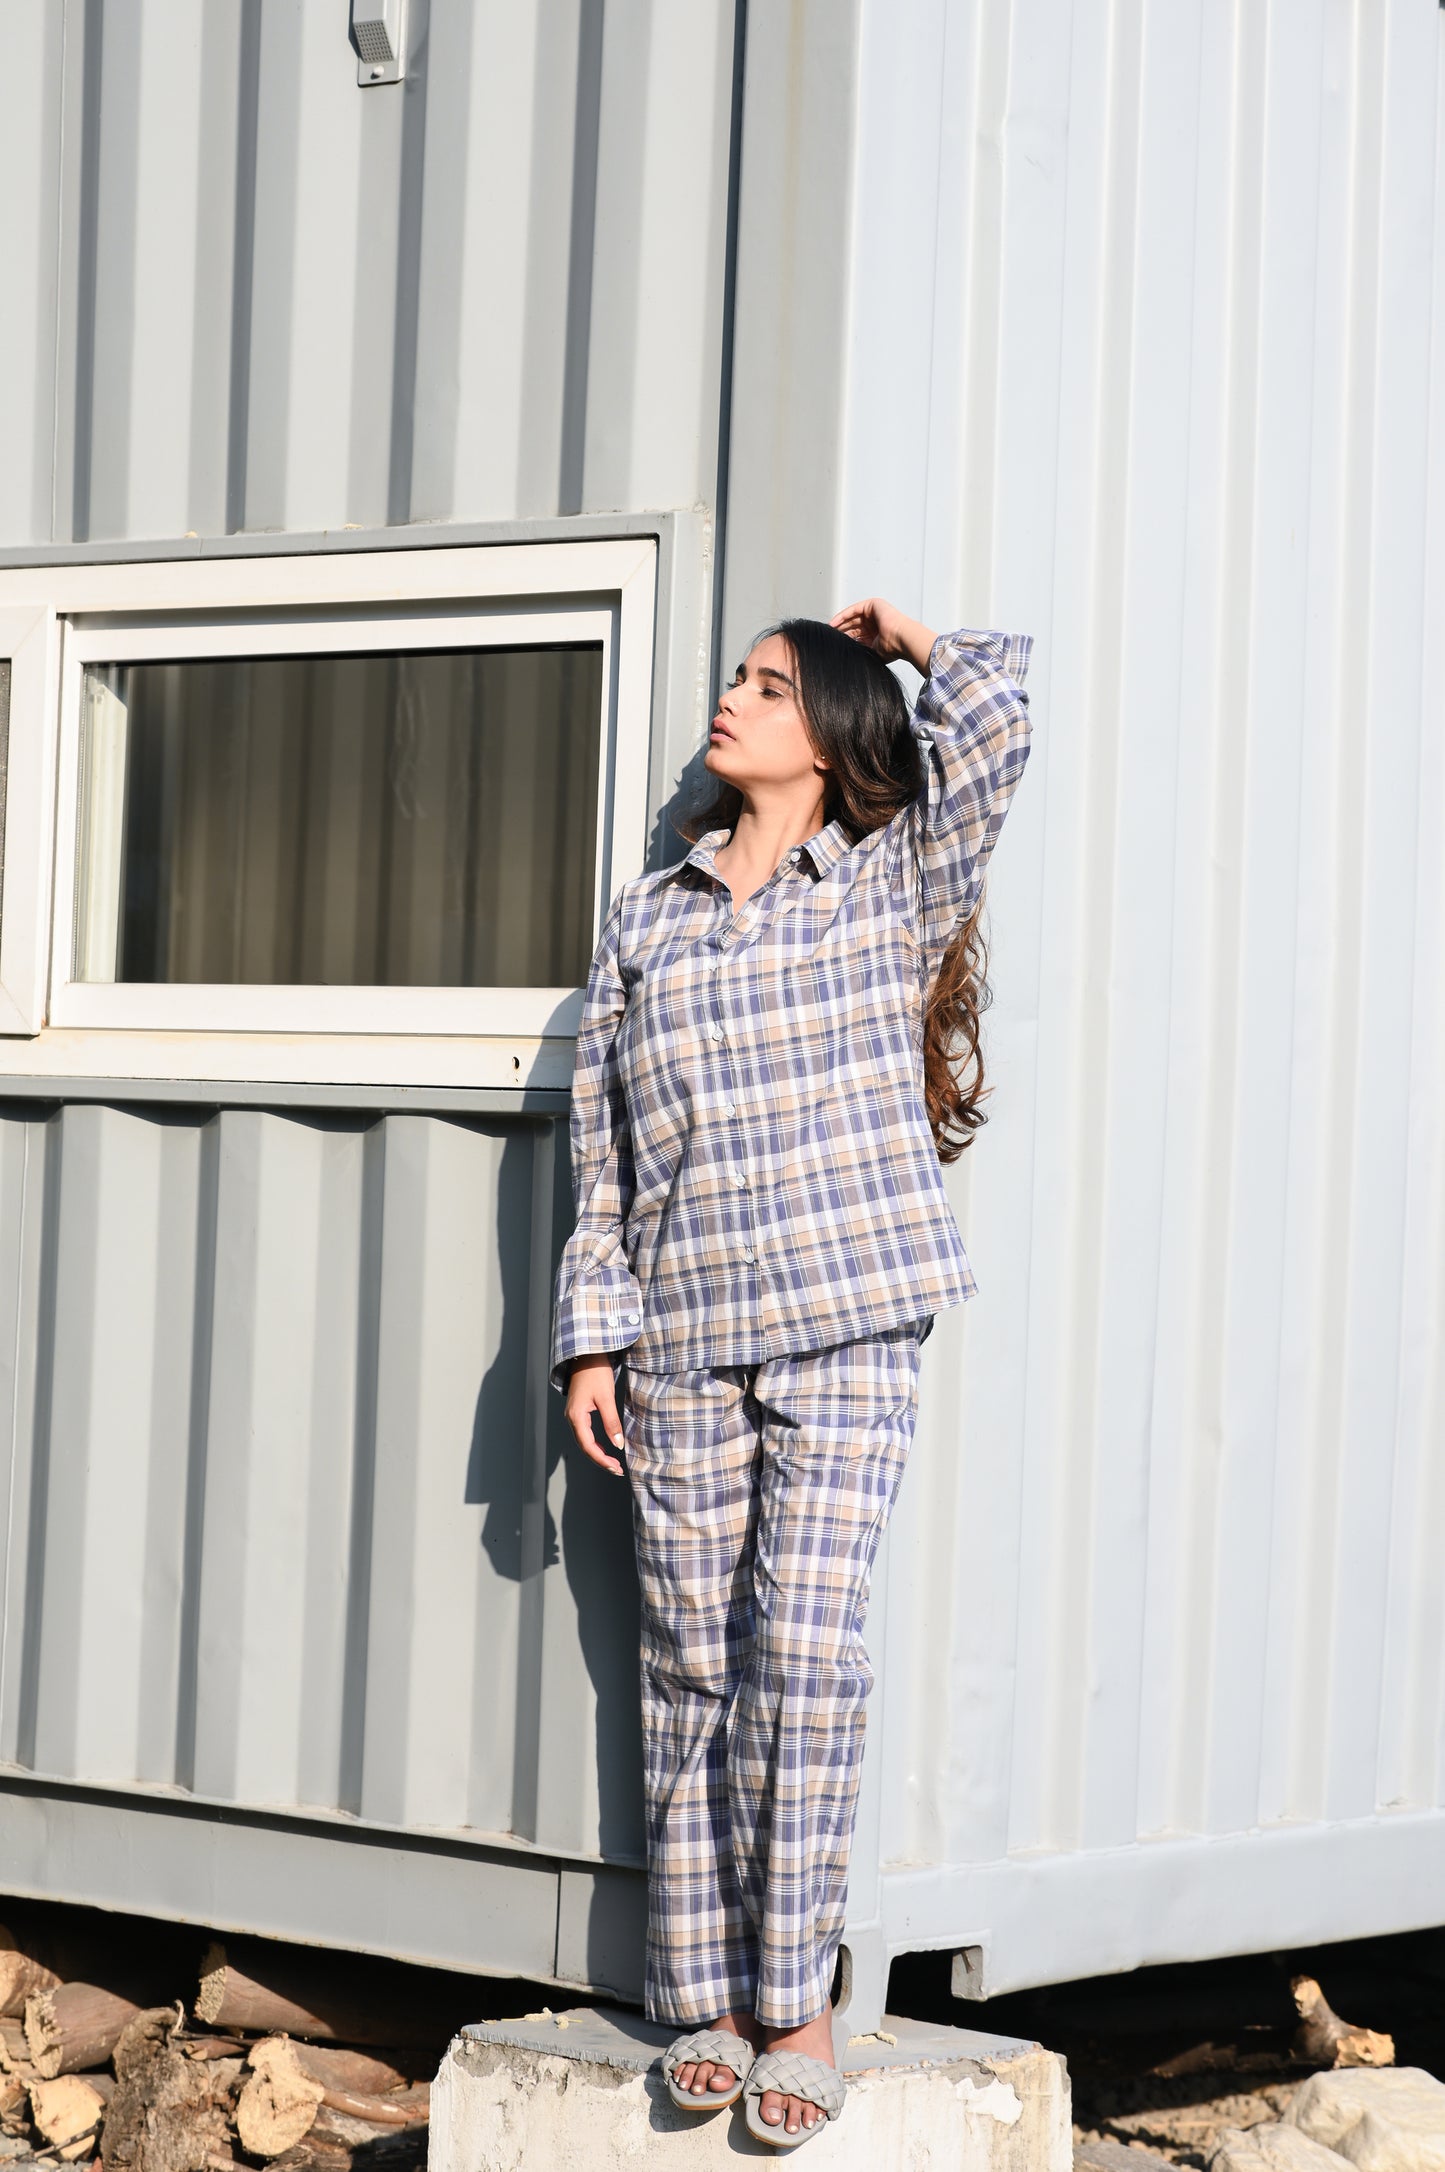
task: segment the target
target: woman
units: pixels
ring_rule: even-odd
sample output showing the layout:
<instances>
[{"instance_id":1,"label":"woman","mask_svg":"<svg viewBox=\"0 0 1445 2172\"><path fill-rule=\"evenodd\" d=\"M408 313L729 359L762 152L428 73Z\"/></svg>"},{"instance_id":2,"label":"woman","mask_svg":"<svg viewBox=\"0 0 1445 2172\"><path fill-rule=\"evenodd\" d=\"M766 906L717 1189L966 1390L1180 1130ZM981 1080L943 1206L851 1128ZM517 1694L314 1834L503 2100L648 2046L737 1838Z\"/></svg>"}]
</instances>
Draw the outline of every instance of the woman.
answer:
<instances>
[{"instance_id":1,"label":"woman","mask_svg":"<svg viewBox=\"0 0 1445 2172\"><path fill-rule=\"evenodd\" d=\"M612 905L591 971L577 1053L571 1128L577 1225L559 1268L552 1371L583 1452L631 1484L643 1610L642 1667L650 1906L646 1998L650 2017L688 2026L663 2060L674 2102L706 2112L744 2098L749 2128L775 2147L795 2147L844 2106L832 2043L831 1983L841 1937L870 1672L861 1639L871 1567L912 1440L920 1346L937 1312L975 1289L939 1172L982 1122L978 1026L984 991L977 918L984 868L1028 754L1027 638L962 632L941 638L876 597L822 622L790 620L757 641L719 702L705 761L720 784L682 863L625 885ZM914 716L887 663L902 656L926 678Z\"/></svg>"}]
</instances>

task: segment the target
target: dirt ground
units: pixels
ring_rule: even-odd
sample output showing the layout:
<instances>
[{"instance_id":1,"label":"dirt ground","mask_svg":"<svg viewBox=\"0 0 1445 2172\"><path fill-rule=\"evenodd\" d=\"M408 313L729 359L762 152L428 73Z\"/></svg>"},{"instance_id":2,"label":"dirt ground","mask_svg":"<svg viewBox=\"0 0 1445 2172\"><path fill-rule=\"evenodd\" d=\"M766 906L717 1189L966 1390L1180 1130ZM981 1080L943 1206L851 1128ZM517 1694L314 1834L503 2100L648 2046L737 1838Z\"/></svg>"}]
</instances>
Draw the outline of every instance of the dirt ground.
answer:
<instances>
[{"instance_id":1,"label":"dirt ground","mask_svg":"<svg viewBox=\"0 0 1445 2172\"><path fill-rule=\"evenodd\" d=\"M1076 2141L1108 2140L1147 2149L1183 2166L1204 2166L1220 2129L1278 2119L1311 2069L1290 2057L1297 2021L1289 1984L1296 1974L1317 1978L1330 2005L1344 2020L1394 2035L1397 2065L1417 2066L1445 2078L1445 1931L1428 1931L1286 1952L1163 1967L1033 1990L970 2005L951 1999L948 1957L917 1956L895 1963L888 2004L899 2012L1038 2040L1067 2058L1072 2079Z\"/></svg>"},{"instance_id":2,"label":"dirt ground","mask_svg":"<svg viewBox=\"0 0 1445 2172\"><path fill-rule=\"evenodd\" d=\"M1073 2090L1076 2143L1126 2145L1185 2166L1205 2167L1220 2129L1277 2119L1311 2069L1292 2056L1297 2019L1290 1986L1295 1975L1314 1976L1343 2020L1393 2035L1397 2062L1445 2076L1445 1936L1445 1930L1194 1964L1181 1964L1027 1991L976 2004L951 1997L949 1955L910 1956L894 1965L888 2003L894 2013L1037 2040L1068 2060ZM20 1944L67 1978L101 1985L148 2008L181 2002L191 2014L209 1931L87 1910L0 1899L0 1916ZM347 2000L381 2018L378 2030L356 2042L387 2043L387 2018L397 2016L395 2061L417 2087L434 2071L451 2036L466 2022L585 2002L550 1985L437 1971L363 1957L341 1958ZM419 2172L426 2146L422 2131L292 2153L285 2172ZM0 2123L0 2172L20 2172L39 2142L21 2107ZM293 1968L304 1950L254 1940L234 1942L231 1953L264 1978L269 1964ZM234 2138L205 2162L217 2172L255 2162ZM317 1957L334 1974L338 1958Z\"/></svg>"}]
</instances>

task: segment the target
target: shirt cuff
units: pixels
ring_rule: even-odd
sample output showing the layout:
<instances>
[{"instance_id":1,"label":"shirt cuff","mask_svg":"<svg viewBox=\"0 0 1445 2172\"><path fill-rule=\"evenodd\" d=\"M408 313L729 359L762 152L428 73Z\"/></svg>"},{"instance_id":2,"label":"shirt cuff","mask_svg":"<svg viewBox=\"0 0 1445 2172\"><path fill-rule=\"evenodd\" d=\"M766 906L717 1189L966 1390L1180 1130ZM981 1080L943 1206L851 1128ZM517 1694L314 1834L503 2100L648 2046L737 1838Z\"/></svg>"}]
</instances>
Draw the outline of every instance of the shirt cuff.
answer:
<instances>
[{"instance_id":1,"label":"shirt cuff","mask_svg":"<svg viewBox=\"0 0 1445 2172\"><path fill-rule=\"evenodd\" d=\"M640 1334L642 1319L641 1293L636 1279L621 1264L602 1267L575 1282L558 1300L555 1308L549 1381L560 1391L565 1390L567 1368L573 1357L616 1353L629 1347Z\"/></svg>"},{"instance_id":2,"label":"shirt cuff","mask_svg":"<svg viewBox=\"0 0 1445 2172\"><path fill-rule=\"evenodd\" d=\"M936 677L946 666L947 658L942 652L951 651L960 655L980 655L1020 686L1026 678L1033 645L1033 636L1029 635L961 629L938 636L928 660L928 678Z\"/></svg>"}]
</instances>

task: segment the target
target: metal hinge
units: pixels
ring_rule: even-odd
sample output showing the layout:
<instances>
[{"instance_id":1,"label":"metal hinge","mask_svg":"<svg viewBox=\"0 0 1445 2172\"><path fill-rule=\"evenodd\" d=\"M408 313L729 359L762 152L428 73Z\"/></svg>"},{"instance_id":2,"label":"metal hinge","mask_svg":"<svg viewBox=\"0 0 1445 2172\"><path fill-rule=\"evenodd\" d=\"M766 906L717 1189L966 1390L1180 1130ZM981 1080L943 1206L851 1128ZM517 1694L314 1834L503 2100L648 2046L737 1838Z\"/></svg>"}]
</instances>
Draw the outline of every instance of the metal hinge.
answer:
<instances>
[{"instance_id":1,"label":"metal hinge","mask_svg":"<svg viewBox=\"0 0 1445 2172\"><path fill-rule=\"evenodd\" d=\"M352 0L351 13L352 41L358 56L357 82L361 87L400 82L404 73L406 0Z\"/></svg>"}]
</instances>

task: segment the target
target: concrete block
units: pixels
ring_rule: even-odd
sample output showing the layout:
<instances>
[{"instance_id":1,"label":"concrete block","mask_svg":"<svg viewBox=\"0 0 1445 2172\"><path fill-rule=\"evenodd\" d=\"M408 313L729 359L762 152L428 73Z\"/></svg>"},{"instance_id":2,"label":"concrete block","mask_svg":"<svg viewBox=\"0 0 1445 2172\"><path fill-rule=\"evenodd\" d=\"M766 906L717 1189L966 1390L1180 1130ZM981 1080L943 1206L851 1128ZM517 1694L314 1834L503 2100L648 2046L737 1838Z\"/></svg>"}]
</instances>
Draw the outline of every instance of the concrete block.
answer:
<instances>
[{"instance_id":1,"label":"concrete block","mask_svg":"<svg viewBox=\"0 0 1445 2172\"><path fill-rule=\"evenodd\" d=\"M738 2109L702 2116L680 2113L667 2098L657 2059L676 2031L656 2027L621 2009L600 2008L469 2027L453 2041L442 2063L432 2095L428 2172L685 2172L730 2165L738 2156L779 2157L749 2136ZM1072 2140L1067 2072L1062 2059L1033 2043L887 2017L878 2036L852 2043L843 2065L849 2084L846 2112L804 2146L807 2172L1072 2172Z\"/></svg>"},{"instance_id":2,"label":"concrete block","mask_svg":"<svg viewBox=\"0 0 1445 2172\"><path fill-rule=\"evenodd\" d=\"M1285 2116L1288 2123L1328 2149L1351 2161L1359 2172L1445 2172L1445 2083L1421 2069L1359 2069L1323 2072L1314 2076L1299 2089Z\"/></svg>"}]
</instances>

